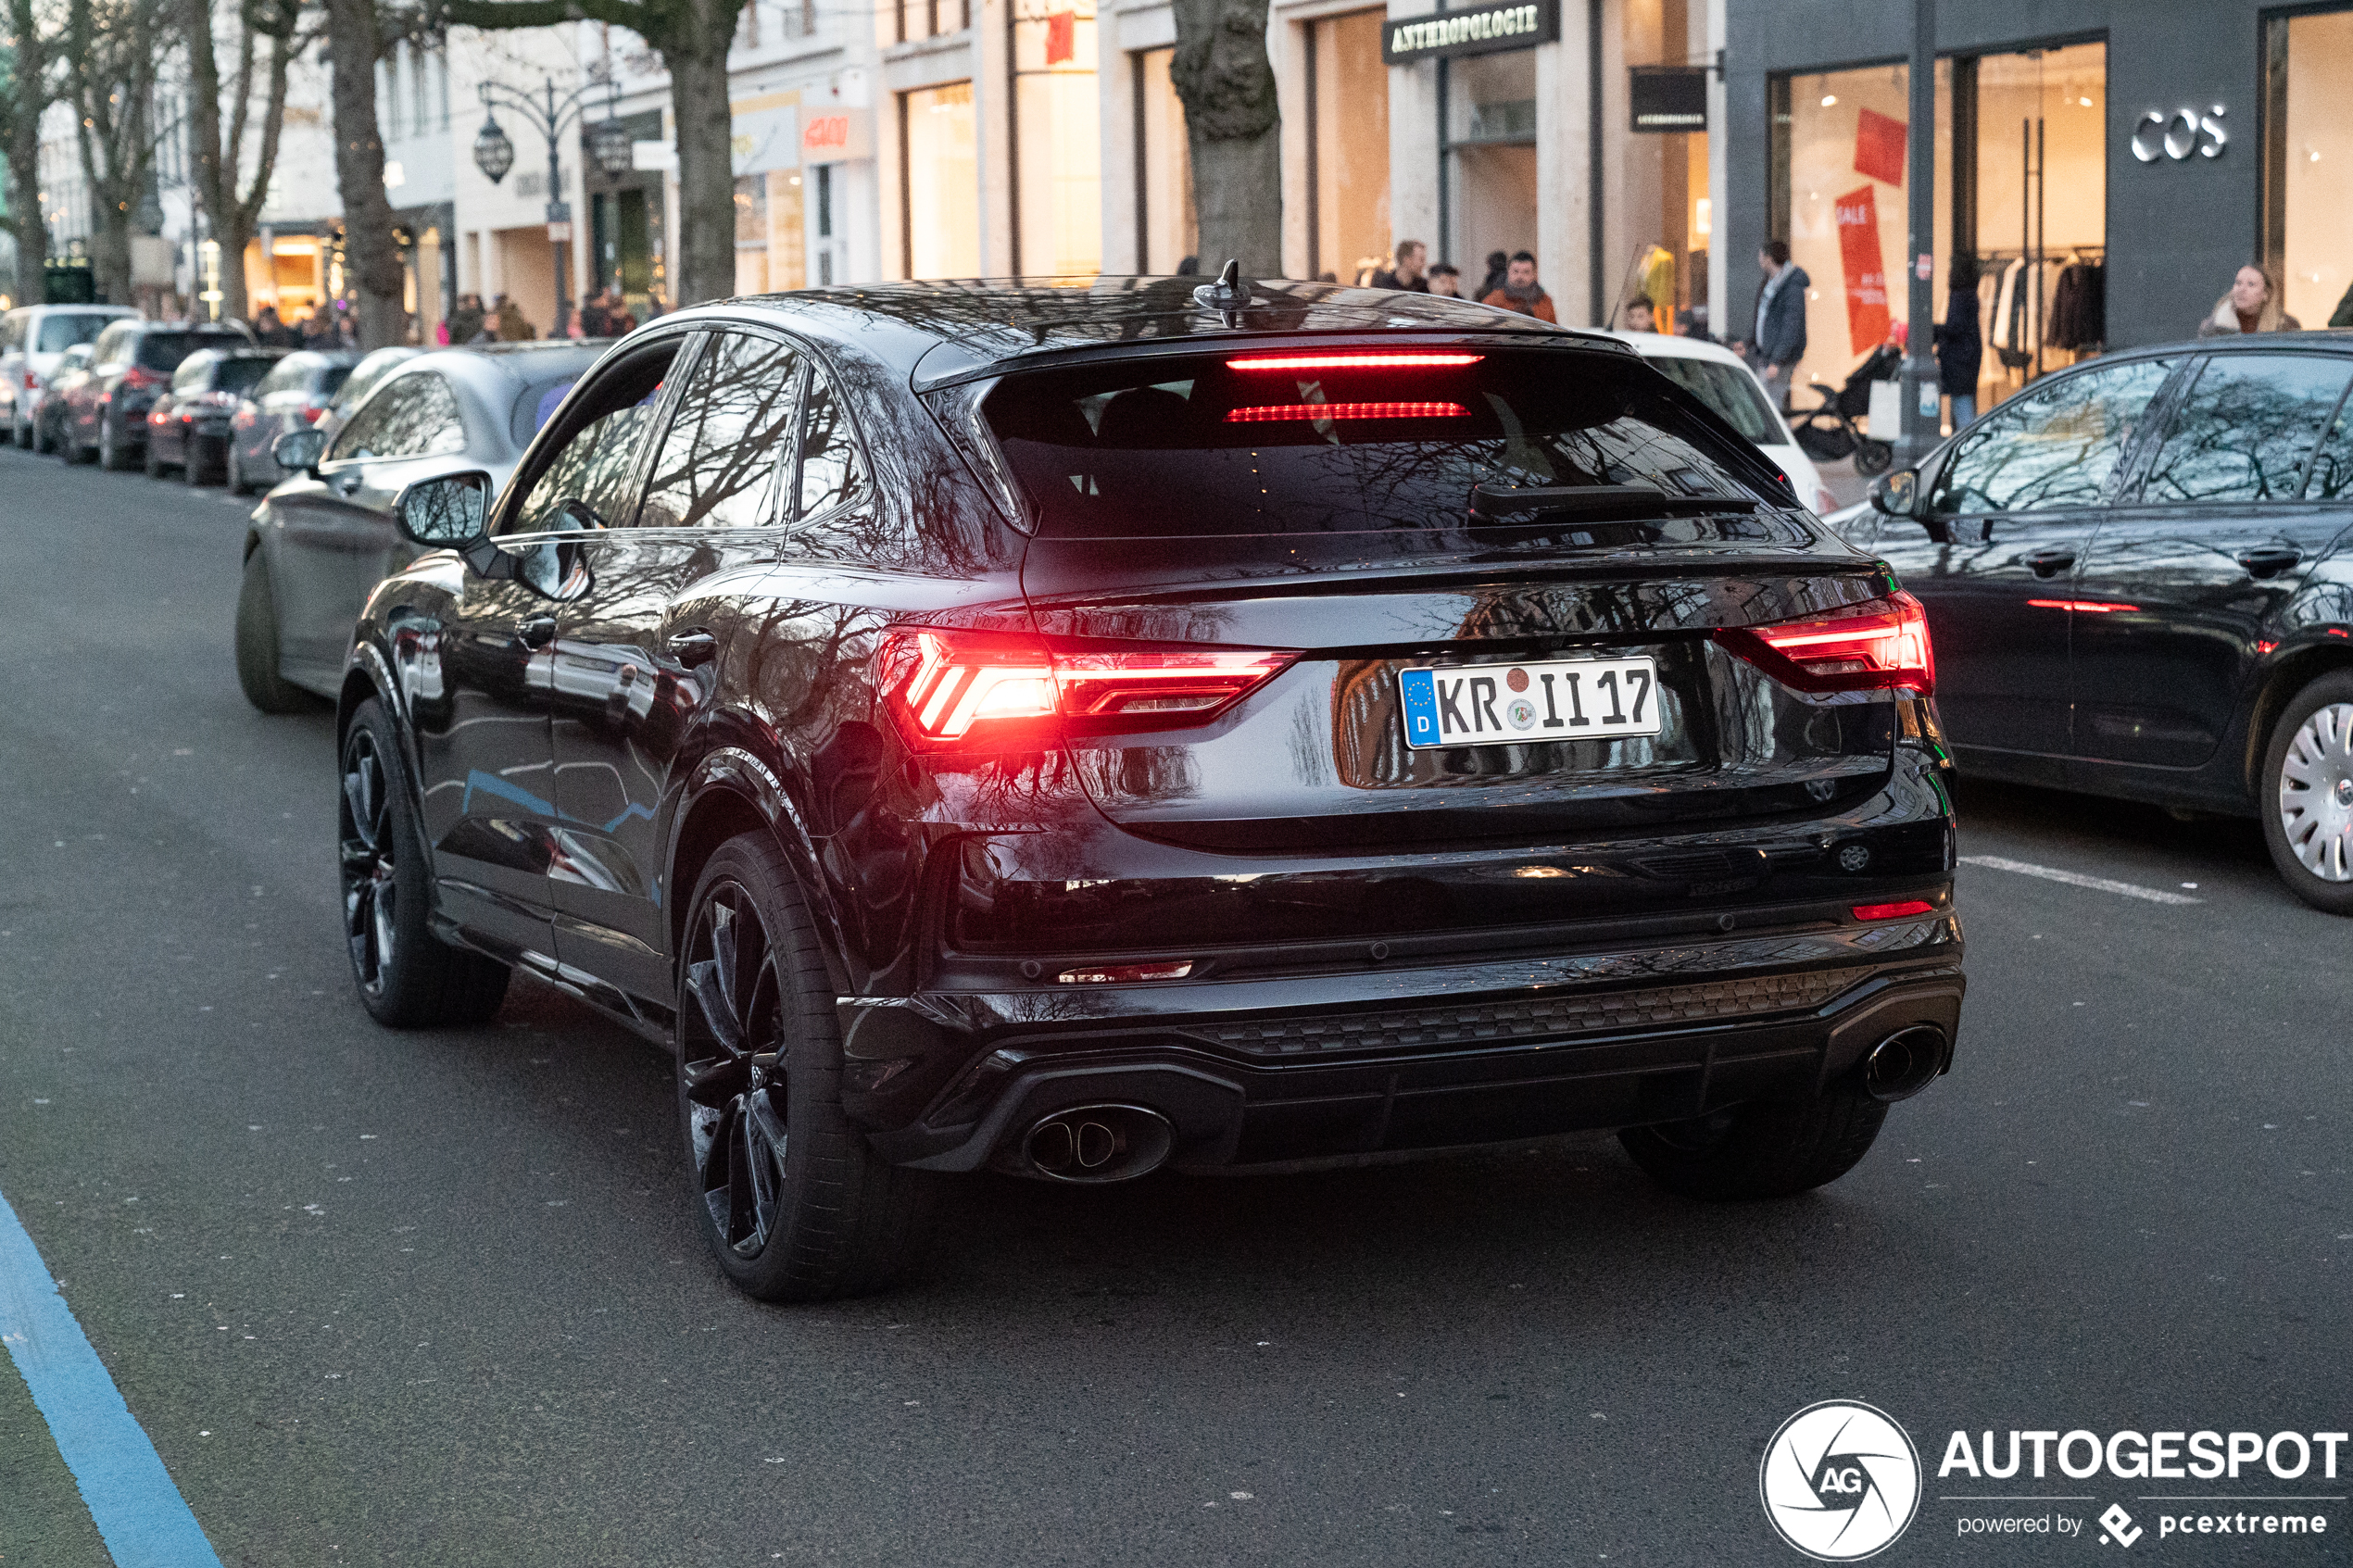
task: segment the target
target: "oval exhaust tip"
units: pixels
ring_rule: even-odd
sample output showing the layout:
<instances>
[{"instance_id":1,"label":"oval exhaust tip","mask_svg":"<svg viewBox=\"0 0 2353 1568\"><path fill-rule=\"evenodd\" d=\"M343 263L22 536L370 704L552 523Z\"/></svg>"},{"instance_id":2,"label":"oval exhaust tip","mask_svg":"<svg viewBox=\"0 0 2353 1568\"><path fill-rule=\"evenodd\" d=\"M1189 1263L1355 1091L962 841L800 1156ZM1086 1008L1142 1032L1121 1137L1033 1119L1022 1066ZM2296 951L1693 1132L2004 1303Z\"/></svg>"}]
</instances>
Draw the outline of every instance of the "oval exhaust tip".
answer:
<instances>
[{"instance_id":1,"label":"oval exhaust tip","mask_svg":"<svg viewBox=\"0 0 2353 1568\"><path fill-rule=\"evenodd\" d=\"M1877 1044L1864 1059L1863 1086L1871 1098L1891 1104L1909 1098L1924 1090L1942 1070L1945 1059L1947 1040L1943 1029L1923 1023L1896 1032Z\"/></svg>"},{"instance_id":2,"label":"oval exhaust tip","mask_svg":"<svg viewBox=\"0 0 2353 1568\"><path fill-rule=\"evenodd\" d=\"M1028 1173L1052 1180L1093 1184L1134 1179L1160 1167L1174 1148L1174 1128L1164 1115L1144 1106L1107 1105L1066 1109L1051 1114L1035 1123L1022 1142L1022 1156Z\"/></svg>"}]
</instances>

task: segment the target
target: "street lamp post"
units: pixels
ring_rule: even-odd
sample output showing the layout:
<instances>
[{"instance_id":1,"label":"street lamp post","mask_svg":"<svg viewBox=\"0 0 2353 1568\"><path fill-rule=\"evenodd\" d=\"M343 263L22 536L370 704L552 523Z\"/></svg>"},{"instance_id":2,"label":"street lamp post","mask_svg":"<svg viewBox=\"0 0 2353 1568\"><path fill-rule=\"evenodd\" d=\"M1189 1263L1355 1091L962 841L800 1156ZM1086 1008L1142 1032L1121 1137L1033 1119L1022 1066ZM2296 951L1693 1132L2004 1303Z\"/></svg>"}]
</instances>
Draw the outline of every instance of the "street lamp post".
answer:
<instances>
[{"instance_id":1,"label":"street lamp post","mask_svg":"<svg viewBox=\"0 0 2353 1568\"><path fill-rule=\"evenodd\" d=\"M496 119L496 107L505 107L539 129L547 140L548 156L547 219L549 239L555 249L556 316L552 336L568 335L572 311L568 275L573 217L562 194L560 151L563 131L584 119L584 100L598 83L590 82L560 98L551 77L545 79L544 106L527 93L485 81L479 89L486 118L472 154L478 169L495 184L500 182L514 162L515 147ZM617 85L607 80L607 117L591 129L587 139L591 157L607 176L616 176L631 168L632 144L617 116Z\"/></svg>"}]
</instances>

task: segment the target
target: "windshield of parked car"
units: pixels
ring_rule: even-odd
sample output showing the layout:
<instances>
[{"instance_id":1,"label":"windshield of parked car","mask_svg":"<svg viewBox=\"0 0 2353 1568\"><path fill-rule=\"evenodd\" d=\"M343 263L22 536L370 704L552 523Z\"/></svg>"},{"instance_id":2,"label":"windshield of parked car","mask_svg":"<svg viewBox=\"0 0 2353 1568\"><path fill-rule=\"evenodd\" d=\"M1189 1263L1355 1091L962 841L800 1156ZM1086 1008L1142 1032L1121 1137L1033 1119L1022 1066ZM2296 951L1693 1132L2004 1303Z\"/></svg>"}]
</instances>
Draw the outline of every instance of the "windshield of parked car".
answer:
<instances>
[{"instance_id":1,"label":"windshield of parked car","mask_svg":"<svg viewBox=\"0 0 2353 1568\"><path fill-rule=\"evenodd\" d=\"M35 352L57 353L78 345L93 342L109 322L119 319L111 314L75 314L47 315L41 320L34 348Z\"/></svg>"},{"instance_id":2,"label":"windshield of parked car","mask_svg":"<svg viewBox=\"0 0 2353 1568\"><path fill-rule=\"evenodd\" d=\"M1646 359L1650 366L1692 393L1746 439L1760 445L1787 444L1791 439L1748 372L1738 367L1694 357L1662 355Z\"/></svg>"},{"instance_id":3,"label":"windshield of parked car","mask_svg":"<svg viewBox=\"0 0 2353 1568\"><path fill-rule=\"evenodd\" d=\"M1126 359L1006 377L981 407L1046 534L1082 537L1276 533L1454 527L1466 521L1475 487L1624 487L1668 495L1787 504L1754 483L1751 464L1633 365L1588 352L1358 347L1232 351L1172 358Z\"/></svg>"}]
</instances>

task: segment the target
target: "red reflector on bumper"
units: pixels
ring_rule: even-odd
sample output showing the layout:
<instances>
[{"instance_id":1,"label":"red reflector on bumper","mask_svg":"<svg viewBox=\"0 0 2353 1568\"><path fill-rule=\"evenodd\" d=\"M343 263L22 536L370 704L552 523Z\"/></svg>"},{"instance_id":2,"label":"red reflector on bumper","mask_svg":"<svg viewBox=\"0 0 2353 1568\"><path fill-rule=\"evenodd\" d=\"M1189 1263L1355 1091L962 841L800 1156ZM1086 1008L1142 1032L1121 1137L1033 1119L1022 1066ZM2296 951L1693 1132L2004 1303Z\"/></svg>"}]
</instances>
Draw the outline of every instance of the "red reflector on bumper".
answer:
<instances>
[{"instance_id":1,"label":"red reflector on bumper","mask_svg":"<svg viewBox=\"0 0 2353 1568\"><path fill-rule=\"evenodd\" d=\"M1193 964L1189 960L1171 963L1114 965L1068 970L1060 972L1056 977L1059 984L1114 984L1181 979L1189 976Z\"/></svg>"},{"instance_id":2,"label":"red reflector on bumper","mask_svg":"<svg viewBox=\"0 0 2353 1568\"><path fill-rule=\"evenodd\" d=\"M1909 900L1893 903L1853 906L1850 913L1858 921L1871 922L1933 914L1936 906L1926 900Z\"/></svg>"}]
</instances>

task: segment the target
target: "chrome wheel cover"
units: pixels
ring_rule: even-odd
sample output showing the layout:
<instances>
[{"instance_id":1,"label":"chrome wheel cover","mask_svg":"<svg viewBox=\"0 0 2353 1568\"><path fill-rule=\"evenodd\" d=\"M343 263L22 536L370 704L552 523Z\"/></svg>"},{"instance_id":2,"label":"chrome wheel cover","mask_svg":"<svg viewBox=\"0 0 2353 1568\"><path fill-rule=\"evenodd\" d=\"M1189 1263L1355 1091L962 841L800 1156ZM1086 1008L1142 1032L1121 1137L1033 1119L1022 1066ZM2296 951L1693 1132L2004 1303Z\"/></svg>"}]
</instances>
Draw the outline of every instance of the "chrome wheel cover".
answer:
<instances>
[{"instance_id":1,"label":"chrome wheel cover","mask_svg":"<svg viewBox=\"0 0 2353 1568\"><path fill-rule=\"evenodd\" d=\"M2324 705L2307 717L2291 738L2283 759L2277 809L2287 846L2306 870L2327 883L2353 882L2353 702Z\"/></svg>"}]
</instances>

